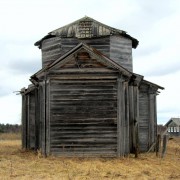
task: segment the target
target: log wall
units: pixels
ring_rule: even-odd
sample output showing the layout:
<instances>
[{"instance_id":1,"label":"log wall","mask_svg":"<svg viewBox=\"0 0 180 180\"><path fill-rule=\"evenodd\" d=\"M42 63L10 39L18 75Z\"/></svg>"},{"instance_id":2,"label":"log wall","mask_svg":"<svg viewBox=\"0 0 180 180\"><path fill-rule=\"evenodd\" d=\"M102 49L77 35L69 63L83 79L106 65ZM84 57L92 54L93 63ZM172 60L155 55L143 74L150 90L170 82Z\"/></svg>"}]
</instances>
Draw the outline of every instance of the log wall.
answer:
<instances>
[{"instance_id":1,"label":"log wall","mask_svg":"<svg viewBox=\"0 0 180 180\"><path fill-rule=\"evenodd\" d=\"M114 60L116 62L127 69L128 70L132 72L133 71L132 58L132 41L128 39L121 36L111 36L110 39L110 59Z\"/></svg>"},{"instance_id":2,"label":"log wall","mask_svg":"<svg viewBox=\"0 0 180 180\"><path fill-rule=\"evenodd\" d=\"M42 49L41 47L42 53L42 65L43 67L47 65L56 60L65 53L72 49L74 47L81 42L85 43L95 48L102 53L108 57L124 67L130 71L134 70L133 69L132 64L132 41L126 38L119 36L108 36L104 37L87 39L69 38L65 38L55 37L47 39L42 42Z\"/></svg>"},{"instance_id":3,"label":"log wall","mask_svg":"<svg viewBox=\"0 0 180 180\"><path fill-rule=\"evenodd\" d=\"M110 42L109 36L107 37L87 39L69 38L65 38L55 37L48 39L44 40L42 44L42 65L43 67L52 62L56 60L61 56L73 48L78 44L81 42L85 43L95 48L100 51L105 55L109 57L109 40Z\"/></svg>"},{"instance_id":4,"label":"log wall","mask_svg":"<svg viewBox=\"0 0 180 180\"><path fill-rule=\"evenodd\" d=\"M113 80L90 80L86 81L82 80L71 81L53 80L53 78L50 82L50 148L50 152L54 154L71 156L75 155L86 156L116 156L117 152L117 82Z\"/></svg>"}]
</instances>

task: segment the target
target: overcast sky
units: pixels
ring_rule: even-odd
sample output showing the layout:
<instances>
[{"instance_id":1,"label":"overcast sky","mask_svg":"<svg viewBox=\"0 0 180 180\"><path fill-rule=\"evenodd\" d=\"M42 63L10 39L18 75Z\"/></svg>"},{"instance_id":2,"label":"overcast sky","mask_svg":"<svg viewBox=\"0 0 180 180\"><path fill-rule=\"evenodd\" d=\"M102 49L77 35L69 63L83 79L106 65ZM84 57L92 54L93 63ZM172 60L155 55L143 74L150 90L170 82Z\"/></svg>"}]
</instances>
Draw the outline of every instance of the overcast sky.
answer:
<instances>
[{"instance_id":1,"label":"overcast sky","mask_svg":"<svg viewBox=\"0 0 180 180\"><path fill-rule=\"evenodd\" d=\"M27 87L29 83L29 77L41 68L41 51L33 44L44 36L49 32L83 17L86 15L96 20L113 27L127 32L132 36L139 40L139 46L133 52L134 72L143 75L146 79L166 88L160 94L157 99L158 121L159 124L164 124L172 117L180 117L180 27L180 0L153 0L149 1L141 0L68 0L0 0L0 59L1 63L0 70L0 123L21 123L21 97L12 92L20 90L23 86Z\"/></svg>"}]
</instances>

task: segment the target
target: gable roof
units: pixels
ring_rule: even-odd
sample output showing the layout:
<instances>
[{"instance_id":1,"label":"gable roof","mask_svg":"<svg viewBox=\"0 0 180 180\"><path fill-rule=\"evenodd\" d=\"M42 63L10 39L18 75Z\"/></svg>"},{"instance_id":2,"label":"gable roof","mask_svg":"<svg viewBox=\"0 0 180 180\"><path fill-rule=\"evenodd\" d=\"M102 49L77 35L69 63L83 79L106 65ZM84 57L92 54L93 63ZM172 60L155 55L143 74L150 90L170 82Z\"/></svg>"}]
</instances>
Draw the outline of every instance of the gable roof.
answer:
<instances>
[{"instance_id":1,"label":"gable roof","mask_svg":"<svg viewBox=\"0 0 180 180\"><path fill-rule=\"evenodd\" d=\"M172 118L164 125L167 126L172 122L173 122L177 125L180 126L180 118Z\"/></svg>"},{"instance_id":2,"label":"gable roof","mask_svg":"<svg viewBox=\"0 0 180 180\"><path fill-rule=\"evenodd\" d=\"M33 75L31 77L32 79L36 77L42 73L47 71L56 66L56 65L61 63L61 67L64 63L65 64L67 58L73 54L74 54L79 51L79 50L83 48L84 49L91 54L97 58L97 60L105 62L107 64L113 68L118 70L122 72L122 74L123 74L129 77L133 75L134 74L123 67L119 65L119 64L112 60L107 57L95 48L91 47L84 43L79 43L79 44L69 51L63 55L55 61L48 65L43 68Z\"/></svg>"},{"instance_id":3,"label":"gable roof","mask_svg":"<svg viewBox=\"0 0 180 180\"><path fill-rule=\"evenodd\" d=\"M97 21L89 17L86 16L69 24L52 31L47 34L49 35L47 35L35 43L35 46L39 46L40 47L43 40L53 37L68 37L87 38L100 37L104 36L115 35L120 35L129 39L132 40L132 47L135 48L138 46L138 40L134 38L125 32L125 31L114 28Z\"/></svg>"}]
</instances>

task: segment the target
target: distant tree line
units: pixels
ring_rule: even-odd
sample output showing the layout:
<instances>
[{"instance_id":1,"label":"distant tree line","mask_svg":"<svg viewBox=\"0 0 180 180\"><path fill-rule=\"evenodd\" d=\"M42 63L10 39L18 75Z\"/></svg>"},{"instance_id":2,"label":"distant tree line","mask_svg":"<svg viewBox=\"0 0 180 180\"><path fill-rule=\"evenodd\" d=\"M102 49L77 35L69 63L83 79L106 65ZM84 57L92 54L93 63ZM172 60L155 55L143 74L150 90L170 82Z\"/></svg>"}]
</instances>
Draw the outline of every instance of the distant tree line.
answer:
<instances>
[{"instance_id":1,"label":"distant tree line","mask_svg":"<svg viewBox=\"0 0 180 180\"><path fill-rule=\"evenodd\" d=\"M1 124L0 122L0 133L19 133L21 130L21 125L15 124Z\"/></svg>"}]
</instances>

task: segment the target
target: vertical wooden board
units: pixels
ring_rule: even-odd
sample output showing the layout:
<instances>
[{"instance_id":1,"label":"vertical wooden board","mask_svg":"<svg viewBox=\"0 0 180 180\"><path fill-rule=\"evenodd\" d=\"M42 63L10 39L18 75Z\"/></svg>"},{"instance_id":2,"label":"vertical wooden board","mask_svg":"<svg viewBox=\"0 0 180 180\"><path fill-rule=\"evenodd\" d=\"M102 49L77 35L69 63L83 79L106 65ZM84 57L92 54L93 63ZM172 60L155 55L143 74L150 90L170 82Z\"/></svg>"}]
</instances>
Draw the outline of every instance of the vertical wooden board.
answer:
<instances>
[{"instance_id":1,"label":"vertical wooden board","mask_svg":"<svg viewBox=\"0 0 180 180\"><path fill-rule=\"evenodd\" d=\"M133 152L134 151L133 146L133 134L134 118L134 101L133 90L133 86L129 86L129 140L130 148L130 152Z\"/></svg>"},{"instance_id":2,"label":"vertical wooden board","mask_svg":"<svg viewBox=\"0 0 180 180\"><path fill-rule=\"evenodd\" d=\"M35 150L39 149L40 147L40 110L39 95L39 88L36 88L35 91Z\"/></svg>"},{"instance_id":3,"label":"vertical wooden board","mask_svg":"<svg viewBox=\"0 0 180 180\"><path fill-rule=\"evenodd\" d=\"M126 136L125 140L126 144L125 152L126 154L130 153L130 142L129 137L130 139L129 132L129 89L128 82L126 82L125 87L125 123L126 129L126 133L125 137Z\"/></svg>"},{"instance_id":4,"label":"vertical wooden board","mask_svg":"<svg viewBox=\"0 0 180 180\"><path fill-rule=\"evenodd\" d=\"M127 109L126 108L126 99L125 95L126 89L124 81L120 75L117 80L118 85L117 94L117 105L118 109L117 114L117 155L118 157L123 156L129 153L128 148L129 150L129 141L125 141L127 140L127 132L129 128L129 123L127 123L127 115L126 117L125 113Z\"/></svg>"},{"instance_id":5,"label":"vertical wooden board","mask_svg":"<svg viewBox=\"0 0 180 180\"><path fill-rule=\"evenodd\" d=\"M46 155L50 155L50 82L49 78L46 82L46 108L45 106L46 110Z\"/></svg>"},{"instance_id":6,"label":"vertical wooden board","mask_svg":"<svg viewBox=\"0 0 180 180\"><path fill-rule=\"evenodd\" d=\"M139 100L139 139L140 147L140 151L147 151L149 146L149 96L147 91L142 91L144 90L140 89Z\"/></svg>"},{"instance_id":7,"label":"vertical wooden board","mask_svg":"<svg viewBox=\"0 0 180 180\"><path fill-rule=\"evenodd\" d=\"M22 133L22 148L26 149L27 147L27 111L26 106L27 108L26 102L27 104L26 98L27 98L25 94L22 94L22 118L21 116L22 124L22 131L21 129Z\"/></svg>"},{"instance_id":8,"label":"vertical wooden board","mask_svg":"<svg viewBox=\"0 0 180 180\"><path fill-rule=\"evenodd\" d=\"M133 133L133 149L136 157L138 156L139 148L139 136L138 138L139 132L140 121L139 114L139 89L137 85L133 86L133 100L134 112L133 123L132 127Z\"/></svg>"},{"instance_id":9,"label":"vertical wooden board","mask_svg":"<svg viewBox=\"0 0 180 180\"><path fill-rule=\"evenodd\" d=\"M41 103L40 101L41 107L41 119L40 117L41 125L41 150L43 155L46 155L46 94L45 96L46 92L46 88L45 81L44 81L40 84L41 90Z\"/></svg>"},{"instance_id":10,"label":"vertical wooden board","mask_svg":"<svg viewBox=\"0 0 180 180\"><path fill-rule=\"evenodd\" d=\"M38 89L38 93L39 99L38 97L39 101L38 105L39 107L39 149L41 149L42 151L43 147L43 90L42 83L40 83Z\"/></svg>"},{"instance_id":11,"label":"vertical wooden board","mask_svg":"<svg viewBox=\"0 0 180 180\"><path fill-rule=\"evenodd\" d=\"M27 110L27 149L30 149L30 108L29 107L30 103L29 100L30 102L29 94L27 94L27 108L26 106Z\"/></svg>"},{"instance_id":12,"label":"vertical wooden board","mask_svg":"<svg viewBox=\"0 0 180 180\"><path fill-rule=\"evenodd\" d=\"M30 92L29 95L29 121L30 137L30 148L33 149L35 148L35 127L36 129L35 124L35 90L34 90Z\"/></svg>"},{"instance_id":13,"label":"vertical wooden board","mask_svg":"<svg viewBox=\"0 0 180 180\"><path fill-rule=\"evenodd\" d=\"M155 119L153 118L155 118L154 103L154 94L149 94L149 146L151 146L155 141L155 135L154 137L155 133L155 126L154 128L155 124Z\"/></svg>"},{"instance_id":14,"label":"vertical wooden board","mask_svg":"<svg viewBox=\"0 0 180 180\"><path fill-rule=\"evenodd\" d=\"M121 129L122 125L121 126L122 122L122 108L121 104L122 98L122 82L120 78L121 77L118 77L117 82L117 156L120 157L122 152L121 153L122 149L121 151L122 134L121 130L122 128Z\"/></svg>"}]
</instances>

